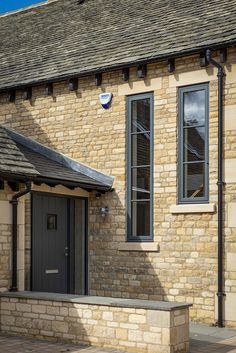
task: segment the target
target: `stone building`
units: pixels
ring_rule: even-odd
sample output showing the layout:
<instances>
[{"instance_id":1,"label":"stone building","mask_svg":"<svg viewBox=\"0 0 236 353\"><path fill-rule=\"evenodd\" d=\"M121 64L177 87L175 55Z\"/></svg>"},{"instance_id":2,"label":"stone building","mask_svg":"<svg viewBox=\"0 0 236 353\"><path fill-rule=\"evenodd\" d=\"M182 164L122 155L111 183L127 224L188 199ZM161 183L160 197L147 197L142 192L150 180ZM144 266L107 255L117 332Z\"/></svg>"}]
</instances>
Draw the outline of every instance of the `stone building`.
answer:
<instances>
[{"instance_id":1,"label":"stone building","mask_svg":"<svg viewBox=\"0 0 236 353\"><path fill-rule=\"evenodd\" d=\"M0 204L0 291L25 291L76 294L120 298L193 303L189 316L193 321L219 325L236 326L236 96L236 0L207 0L200 2L189 0L168 1L120 0L54 0L0 16L1 59L0 63L0 173L1 179Z\"/></svg>"}]
</instances>

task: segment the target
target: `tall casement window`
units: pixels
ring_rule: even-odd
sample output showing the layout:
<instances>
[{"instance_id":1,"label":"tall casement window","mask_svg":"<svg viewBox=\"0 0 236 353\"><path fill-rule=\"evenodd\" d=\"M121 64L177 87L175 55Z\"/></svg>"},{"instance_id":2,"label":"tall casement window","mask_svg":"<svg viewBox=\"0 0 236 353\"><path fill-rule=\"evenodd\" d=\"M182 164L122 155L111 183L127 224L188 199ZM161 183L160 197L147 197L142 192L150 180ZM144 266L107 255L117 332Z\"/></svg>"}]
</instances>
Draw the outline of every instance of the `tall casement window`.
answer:
<instances>
[{"instance_id":1,"label":"tall casement window","mask_svg":"<svg viewBox=\"0 0 236 353\"><path fill-rule=\"evenodd\" d=\"M197 85L185 87L179 89L179 174L179 203L195 203L208 202L209 198L209 170L208 135L209 113L209 91L208 84L200 84L202 85Z\"/></svg>"},{"instance_id":2,"label":"tall casement window","mask_svg":"<svg viewBox=\"0 0 236 353\"><path fill-rule=\"evenodd\" d=\"M127 219L128 223L127 232L127 241L150 241L153 237L153 94L142 94L128 97L127 107L128 111L128 127L127 131L128 137L127 180Z\"/></svg>"}]
</instances>

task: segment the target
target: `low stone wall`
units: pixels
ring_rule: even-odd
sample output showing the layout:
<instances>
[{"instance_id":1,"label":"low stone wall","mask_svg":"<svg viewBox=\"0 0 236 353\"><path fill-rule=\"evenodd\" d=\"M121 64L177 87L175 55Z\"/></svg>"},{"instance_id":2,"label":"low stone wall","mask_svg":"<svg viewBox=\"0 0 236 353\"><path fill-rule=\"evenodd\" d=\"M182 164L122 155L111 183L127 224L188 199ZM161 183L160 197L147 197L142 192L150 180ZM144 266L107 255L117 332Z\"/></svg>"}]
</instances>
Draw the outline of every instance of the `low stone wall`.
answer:
<instances>
[{"instance_id":1,"label":"low stone wall","mask_svg":"<svg viewBox=\"0 0 236 353\"><path fill-rule=\"evenodd\" d=\"M162 353L187 352L189 347L189 305L174 303L133 300L96 297L88 297L25 292L23 293L12 293L2 294L0 298L1 304L1 329L2 333L19 334L41 338L47 338L70 341L74 343L81 343L98 346L110 347L133 352Z\"/></svg>"}]
</instances>

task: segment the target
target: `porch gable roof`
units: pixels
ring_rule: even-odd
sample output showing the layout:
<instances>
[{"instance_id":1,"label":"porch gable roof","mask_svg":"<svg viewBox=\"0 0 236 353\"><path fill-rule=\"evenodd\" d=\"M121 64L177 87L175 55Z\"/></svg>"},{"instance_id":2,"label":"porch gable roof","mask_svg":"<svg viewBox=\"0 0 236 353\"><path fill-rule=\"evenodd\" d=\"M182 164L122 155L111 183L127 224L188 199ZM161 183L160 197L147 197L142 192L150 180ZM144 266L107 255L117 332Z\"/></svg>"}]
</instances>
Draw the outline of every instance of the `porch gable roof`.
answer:
<instances>
[{"instance_id":1,"label":"porch gable roof","mask_svg":"<svg viewBox=\"0 0 236 353\"><path fill-rule=\"evenodd\" d=\"M25 156L20 150L13 139L9 136L6 130L2 127L0 127L0 174L9 175L9 174L16 177L20 175L23 178L27 178L35 176L39 174L34 165L30 163L28 159Z\"/></svg>"},{"instance_id":2,"label":"porch gable roof","mask_svg":"<svg viewBox=\"0 0 236 353\"><path fill-rule=\"evenodd\" d=\"M87 190L109 191L112 187L114 178L89 167L31 139L20 134L15 131L5 127L0 127L0 174L3 178L7 176L13 179L24 180L31 180L37 183L45 183L53 185L60 184L69 187L80 187Z\"/></svg>"}]
</instances>

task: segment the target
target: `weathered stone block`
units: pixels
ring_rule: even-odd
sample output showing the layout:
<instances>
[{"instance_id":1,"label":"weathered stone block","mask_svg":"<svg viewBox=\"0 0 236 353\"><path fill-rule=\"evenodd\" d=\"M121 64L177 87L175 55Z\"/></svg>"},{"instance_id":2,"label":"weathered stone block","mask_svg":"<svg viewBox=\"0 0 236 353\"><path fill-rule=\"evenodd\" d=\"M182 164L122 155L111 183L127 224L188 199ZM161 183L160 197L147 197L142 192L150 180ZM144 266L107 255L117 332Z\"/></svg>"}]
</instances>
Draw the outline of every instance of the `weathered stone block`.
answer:
<instances>
[{"instance_id":1,"label":"weathered stone block","mask_svg":"<svg viewBox=\"0 0 236 353\"><path fill-rule=\"evenodd\" d=\"M129 322L132 323L142 324L146 323L146 317L142 315L132 314L129 317Z\"/></svg>"},{"instance_id":2,"label":"weathered stone block","mask_svg":"<svg viewBox=\"0 0 236 353\"><path fill-rule=\"evenodd\" d=\"M35 313L45 314L46 312L46 307L42 305L32 305L32 312Z\"/></svg>"},{"instance_id":3,"label":"weathered stone block","mask_svg":"<svg viewBox=\"0 0 236 353\"><path fill-rule=\"evenodd\" d=\"M64 333L68 333L68 323L66 322L57 321L53 321L52 324L52 330L55 332Z\"/></svg>"}]
</instances>

